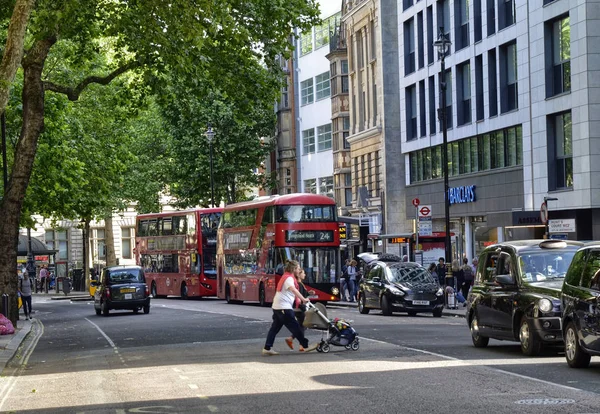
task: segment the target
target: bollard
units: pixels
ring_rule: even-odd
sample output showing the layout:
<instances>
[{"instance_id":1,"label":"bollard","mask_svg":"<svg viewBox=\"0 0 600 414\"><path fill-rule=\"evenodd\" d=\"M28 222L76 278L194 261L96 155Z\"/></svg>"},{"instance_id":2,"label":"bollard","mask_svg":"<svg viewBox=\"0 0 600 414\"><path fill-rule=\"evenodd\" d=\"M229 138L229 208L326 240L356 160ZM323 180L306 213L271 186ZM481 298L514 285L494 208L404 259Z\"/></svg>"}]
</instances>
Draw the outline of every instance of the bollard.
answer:
<instances>
[{"instance_id":1,"label":"bollard","mask_svg":"<svg viewBox=\"0 0 600 414\"><path fill-rule=\"evenodd\" d=\"M2 294L1 307L1 309L0 310L3 315L8 318L9 304L9 295L5 293L6 294Z\"/></svg>"}]
</instances>

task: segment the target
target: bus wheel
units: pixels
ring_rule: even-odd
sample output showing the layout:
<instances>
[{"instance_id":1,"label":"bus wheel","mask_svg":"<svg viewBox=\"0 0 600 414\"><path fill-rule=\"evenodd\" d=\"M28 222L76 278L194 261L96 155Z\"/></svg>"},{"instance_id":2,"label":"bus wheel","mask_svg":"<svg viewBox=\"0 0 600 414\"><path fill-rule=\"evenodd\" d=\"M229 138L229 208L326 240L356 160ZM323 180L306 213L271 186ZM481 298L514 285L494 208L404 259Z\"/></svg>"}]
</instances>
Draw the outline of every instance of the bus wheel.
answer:
<instances>
[{"instance_id":1,"label":"bus wheel","mask_svg":"<svg viewBox=\"0 0 600 414\"><path fill-rule=\"evenodd\" d=\"M184 283L182 283L181 288L181 295L180 293L181 299L185 300L188 299L188 289L186 284Z\"/></svg>"},{"instance_id":2,"label":"bus wheel","mask_svg":"<svg viewBox=\"0 0 600 414\"><path fill-rule=\"evenodd\" d=\"M225 289L225 299L228 304L230 304L234 302L231 300L230 287L230 286L227 282Z\"/></svg>"},{"instance_id":3,"label":"bus wheel","mask_svg":"<svg viewBox=\"0 0 600 414\"><path fill-rule=\"evenodd\" d=\"M260 284L259 293L259 300L260 306L265 307L267 306L265 290L264 285L263 283Z\"/></svg>"}]
</instances>

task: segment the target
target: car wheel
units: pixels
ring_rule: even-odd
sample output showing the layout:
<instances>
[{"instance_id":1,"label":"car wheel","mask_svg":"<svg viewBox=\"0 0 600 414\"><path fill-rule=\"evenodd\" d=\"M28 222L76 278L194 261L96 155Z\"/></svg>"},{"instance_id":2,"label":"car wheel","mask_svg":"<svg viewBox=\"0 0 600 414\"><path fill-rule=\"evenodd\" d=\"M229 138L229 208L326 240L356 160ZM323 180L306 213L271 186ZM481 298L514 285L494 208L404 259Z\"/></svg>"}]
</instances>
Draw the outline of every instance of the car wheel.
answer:
<instances>
[{"instance_id":1,"label":"car wheel","mask_svg":"<svg viewBox=\"0 0 600 414\"><path fill-rule=\"evenodd\" d=\"M590 362L591 356L583 351L579 343L579 340L575 324L571 320L567 325L565 332L565 354L568 365L573 368L584 368L588 366Z\"/></svg>"},{"instance_id":2,"label":"car wheel","mask_svg":"<svg viewBox=\"0 0 600 414\"><path fill-rule=\"evenodd\" d=\"M482 348L487 346L489 342L489 338L479 334L479 327L477 315L474 315L471 321L470 327L473 345L478 348Z\"/></svg>"},{"instance_id":3,"label":"car wheel","mask_svg":"<svg viewBox=\"0 0 600 414\"><path fill-rule=\"evenodd\" d=\"M267 306L265 289L263 283L261 283L259 289L259 303L261 307L265 307Z\"/></svg>"},{"instance_id":4,"label":"car wheel","mask_svg":"<svg viewBox=\"0 0 600 414\"><path fill-rule=\"evenodd\" d=\"M101 303L102 312L103 316L108 316L109 314L109 309L108 305L106 301L105 301Z\"/></svg>"},{"instance_id":5,"label":"car wheel","mask_svg":"<svg viewBox=\"0 0 600 414\"><path fill-rule=\"evenodd\" d=\"M187 300L188 298L188 289L186 284L184 283L182 283L180 291L180 296L182 300Z\"/></svg>"},{"instance_id":6,"label":"car wheel","mask_svg":"<svg viewBox=\"0 0 600 414\"><path fill-rule=\"evenodd\" d=\"M442 317L443 310L442 308L438 308L433 310L433 316L437 318Z\"/></svg>"},{"instance_id":7,"label":"car wheel","mask_svg":"<svg viewBox=\"0 0 600 414\"><path fill-rule=\"evenodd\" d=\"M368 314L370 310L370 309L366 307L366 300L364 294L361 294L359 298L358 305L359 312L362 314Z\"/></svg>"},{"instance_id":8,"label":"car wheel","mask_svg":"<svg viewBox=\"0 0 600 414\"><path fill-rule=\"evenodd\" d=\"M230 289L230 285L228 284L226 284L225 291L225 299L228 304L234 303L233 302L231 299Z\"/></svg>"},{"instance_id":9,"label":"car wheel","mask_svg":"<svg viewBox=\"0 0 600 414\"><path fill-rule=\"evenodd\" d=\"M391 308L389 303L389 299L384 294L381 299L381 308L383 315L388 316L390 316L392 313Z\"/></svg>"},{"instance_id":10,"label":"car wheel","mask_svg":"<svg viewBox=\"0 0 600 414\"><path fill-rule=\"evenodd\" d=\"M150 305L145 305L143 308L144 315L145 314L149 314L150 310Z\"/></svg>"},{"instance_id":11,"label":"car wheel","mask_svg":"<svg viewBox=\"0 0 600 414\"><path fill-rule=\"evenodd\" d=\"M542 346L541 342L537 337L535 333L532 328L532 326L528 319L524 315L521 320L519 332L519 337L521 348L523 354L529 356L534 356L539 354L541 350Z\"/></svg>"},{"instance_id":12,"label":"car wheel","mask_svg":"<svg viewBox=\"0 0 600 414\"><path fill-rule=\"evenodd\" d=\"M101 315L101 309L97 308L95 308L95 311L96 315L99 315L97 316Z\"/></svg>"}]
</instances>

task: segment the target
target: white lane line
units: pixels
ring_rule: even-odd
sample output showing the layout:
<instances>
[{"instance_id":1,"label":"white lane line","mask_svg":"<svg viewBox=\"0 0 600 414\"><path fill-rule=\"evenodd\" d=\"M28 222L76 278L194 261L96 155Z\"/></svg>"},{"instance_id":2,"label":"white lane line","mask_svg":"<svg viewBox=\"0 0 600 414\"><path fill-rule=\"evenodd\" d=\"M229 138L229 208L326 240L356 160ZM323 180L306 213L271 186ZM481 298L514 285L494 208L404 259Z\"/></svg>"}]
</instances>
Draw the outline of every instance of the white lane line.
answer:
<instances>
[{"instance_id":1,"label":"white lane line","mask_svg":"<svg viewBox=\"0 0 600 414\"><path fill-rule=\"evenodd\" d=\"M95 327L107 341L111 347L112 347L116 354L117 352L118 354L118 349L114 342L111 339L99 326L87 318L83 318Z\"/></svg>"},{"instance_id":2,"label":"white lane line","mask_svg":"<svg viewBox=\"0 0 600 414\"><path fill-rule=\"evenodd\" d=\"M198 385L196 384L188 384L188 387L191 389L198 389Z\"/></svg>"}]
</instances>

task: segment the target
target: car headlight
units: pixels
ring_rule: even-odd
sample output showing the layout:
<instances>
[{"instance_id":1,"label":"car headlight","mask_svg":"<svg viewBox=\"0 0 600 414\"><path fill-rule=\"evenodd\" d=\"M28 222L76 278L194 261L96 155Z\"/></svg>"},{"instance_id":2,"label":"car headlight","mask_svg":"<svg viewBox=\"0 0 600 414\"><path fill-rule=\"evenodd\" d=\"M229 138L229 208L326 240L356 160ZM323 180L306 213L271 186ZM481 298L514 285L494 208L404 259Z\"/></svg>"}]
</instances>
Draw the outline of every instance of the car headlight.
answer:
<instances>
[{"instance_id":1,"label":"car headlight","mask_svg":"<svg viewBox=\"0 0 600 414\"><path fill-rule=\"evenodd\" d=\"M443 296L443 289L441 288L436 292L436 296L441 297L439 296Z\"/></svg>"},{"instance_id":2,"label":"car headlight","mask_svg":"<svg viewBox=\"0 0 600 414\"><path fill-rule=\"evenodd\" d=\"M339 293L339 289L337 287L333 287L331 290L332 295L337 296Z\"/></svg>"},{"instance_id":3,"label":"car headlight","mask_svg":"<svg viewBox=\"0 0 600 414\"><path fill-rule=\"evenodd\" d=\"M543 312L548 312L552 311L553 307L553 306L552 302L548 299L540 299L538 303L538 308Z\"/></svg>"},{"instance_id":4,"label":"car headlight","mask_svg":"<svg viewBox=\"0 0 600 414\"><path fill-rule=\"evenodd\" d=\"M404 296L405 293L402 290L395 287L389 287L389 290L392 294L400 296Z\"/></svg>"}]
</instances>

